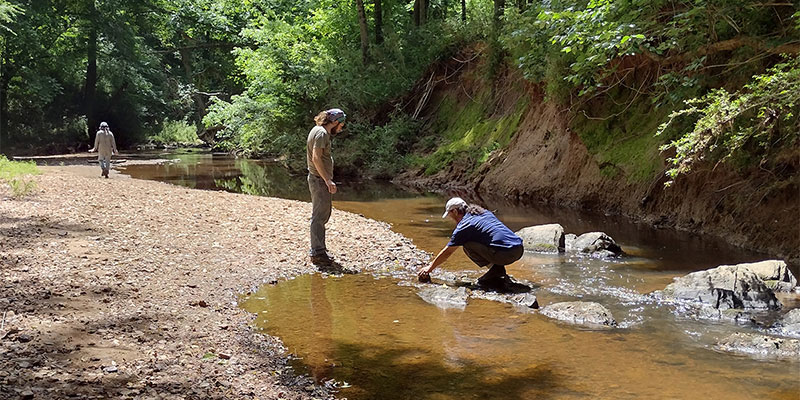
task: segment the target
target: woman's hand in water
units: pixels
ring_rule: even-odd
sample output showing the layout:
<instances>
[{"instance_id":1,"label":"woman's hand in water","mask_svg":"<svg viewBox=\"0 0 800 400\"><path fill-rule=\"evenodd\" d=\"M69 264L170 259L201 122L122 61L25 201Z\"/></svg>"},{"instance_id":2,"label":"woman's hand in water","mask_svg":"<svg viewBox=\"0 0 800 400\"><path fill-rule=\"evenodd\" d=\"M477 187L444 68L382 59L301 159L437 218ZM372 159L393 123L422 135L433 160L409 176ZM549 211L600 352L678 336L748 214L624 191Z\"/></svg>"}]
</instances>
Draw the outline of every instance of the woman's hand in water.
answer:
<instances>
[{"instance_id":1,"label":"woman's hand in water","mask_svg":"<svg viewBox=\"0 0 800 400\"><path fill-rule=\"evenodd\" d=\"M419 282L425 283L429 283L431 281L430 274L432 268L428 267L423 267L419 269L417 274Z\"/></svg>"}]
</instances>

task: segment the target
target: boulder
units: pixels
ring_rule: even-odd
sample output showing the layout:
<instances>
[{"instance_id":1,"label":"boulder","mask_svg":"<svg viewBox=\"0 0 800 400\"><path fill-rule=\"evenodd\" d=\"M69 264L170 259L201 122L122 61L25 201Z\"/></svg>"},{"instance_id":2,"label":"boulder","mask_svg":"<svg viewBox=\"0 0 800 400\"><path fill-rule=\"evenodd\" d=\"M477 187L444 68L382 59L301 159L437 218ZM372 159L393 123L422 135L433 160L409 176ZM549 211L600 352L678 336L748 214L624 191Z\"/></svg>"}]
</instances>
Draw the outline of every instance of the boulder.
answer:
<instances>
[{"instance_id":1,"label":"boulder","mask_svg":"<svg viewBox=\"0 0 800 400\"><path fill-rule=\"evenodd\" d=\"M577 238L577 234L568 233L570 234L565 234L565 250L568 251L574 251L574 244Z\"/></svg>"},{"instance_id":2,"label":"boulder","mask_svg":"<svg viewBox=\"0 0 800 400\"><path fill-rule=\"evenodd\" d=\"M738 268L746 268L756 274L759 278L765 282L767 286L777 292L790 292L797 284L797 279L788 268L785 262L781 260L768 260L760 262L736 264Z\"/></svg>"},{"instance_id":3,"label":"boulder","mask_svg":"<svg viewBox=\"0 0 800 400\"><path fill-rule=\"evenodd\" d=\"M602 232L589 232L576 237L566 248L567 251L573 251L601 258L615 257L624 253L619 245L609 236Z\"/></svg>"},{"instance_id":4,"label":"boulder","mask_svg":"<svg viewBox=\"0 0 800 400\"><path fill-rule=\"evenodd\" d=\"M674 282L666 287L663 292L664 296L668 298L696 301L719 310L735 309L752 310L776 310L781 308L781 304L774 294L758 276L747 268L739 268L735 266L720 266L712 269L694 272L682 277L675 278Z\"/></svg>"},{"instance_id":5,"label":"boulder","mask_svg":"<svg viewBox=\"0 0 800 400\"><path fill-rule=\"evenodd\" d=\"M735 333L725 338L717 343L717 347L721 350L754 356L761 358L776 358L800 361L800 340L794 339L781 338L753 333Z\"/></svg>"},{"instance_id":6,"label":"boulder","mask_svg":"<svg viewBox=\"0 0 800 400\"><path fill-rule=\"evenodd\" d=\"M455 288L444 285L440 285L440 286L428 287L422 289L417 293L423 300L440 308L445 309L451 308L462 309L466 308L467 300L469 294L466 288L464 287Z\"/></svg>"},{"instance_id":7,"label":"boulder","mask_svg":"<svg viewBox=\"0 0 800 400\"><path fill-rule=\"evenodd\" d=\"M608 327L615 326L616 322L608 309L599 303L591 302L563 302L551 304L545 307L541 310L542 314L548 317L572 324L580 325L590 327Z\"/></svg>"},{"instance_id":8,"label":"boulder","mask_svg":"<svg viewBox=\"0 0 800 400\"><path fill-rule=\"evenodd\" d=\"M800 338L800 309L793 309L787 313L773 326L773 330L778 334L788 336Z\"/></svg>"},{"instance_id":9,"label":"boulder","mask_svg":"<svg viewBox=\"0 0 800 400\"><path fill-rule=\"evenodd\" d=\"M548 224L546 225L538 225L523 228L515 233L523 240L524 249L529 251L553 253L563 252L565 248L564 235L564 228L559 224Z\"/></svg>"}]
</instances>

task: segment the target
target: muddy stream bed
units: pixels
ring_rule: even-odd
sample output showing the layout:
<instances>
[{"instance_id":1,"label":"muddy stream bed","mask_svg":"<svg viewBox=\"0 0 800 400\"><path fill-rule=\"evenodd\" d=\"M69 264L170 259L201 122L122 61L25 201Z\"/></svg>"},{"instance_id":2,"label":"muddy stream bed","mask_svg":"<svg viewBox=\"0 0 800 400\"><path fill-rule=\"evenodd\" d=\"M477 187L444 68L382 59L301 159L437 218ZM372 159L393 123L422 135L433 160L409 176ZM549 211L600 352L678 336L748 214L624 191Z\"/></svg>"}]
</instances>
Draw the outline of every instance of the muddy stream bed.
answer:
<instances>
[{"instance_id":1,"label":"muddy stream bed","mask_svg":"<svg viewBox=\"0 0 800 400\"><path fill-rule=\"evenodd\" d=\"M675 276L720 265L768 259L766 255L750 253L726 245L720 241L679 232L658 230L613 216L590 215L550 206L524 207L493 200L484 204L511 228L558 222L571 234L602 230L615 239L629 256L614 261L573 256L526 253L522 260L508 267L510 276L532 282L540 305L563 301L597 301L613 312L619 327L595 331L559 323L538 313L487 300L471 299L463 309L440 309L417 296L419 286L399 261L374 274L345 275L307 274L242 295L241 307L257 315L256 325L266 333L279 337L294 356L294 368L313 377L318 383L338 387L340 397L351 399L414 399L653 398L800 399L800 363L787 361L761 360L717 351L715 341L734 332L754 332L754 327L684 318L670 305L660 303L646 294L664 288ZM145 157L169 159L173 162L143 165L117 165L117 171L135 178L156 180L199 189L224 190L307 201L309 197L305 176L292 176L278 164L195 152L149 153ZM388 183L343 181L333 207L392 224L394 230L412 239L418 247L433 254L445 244L453 228L452 221L440 219L445 197L439 194L410 192ZM481 273L460 251L445 264L442 270L473 278ZM796 298L782 298L785 309L798 307ZM334 232L327 240L337 240Z\"/></svg>"}]
</instances>

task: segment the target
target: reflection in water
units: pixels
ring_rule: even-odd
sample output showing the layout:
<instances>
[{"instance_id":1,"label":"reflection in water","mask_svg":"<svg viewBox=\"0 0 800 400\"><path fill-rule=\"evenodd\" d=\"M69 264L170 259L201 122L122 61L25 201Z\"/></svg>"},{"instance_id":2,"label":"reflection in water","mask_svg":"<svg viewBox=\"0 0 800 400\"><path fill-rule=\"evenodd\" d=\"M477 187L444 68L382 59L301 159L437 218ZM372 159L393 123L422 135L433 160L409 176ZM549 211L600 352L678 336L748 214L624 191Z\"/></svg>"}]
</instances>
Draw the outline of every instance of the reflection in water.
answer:
<instances>
[{"instance_id":1,"label":"reflection in water","mask_svg":"<svg viewBox=\"0 0 800 400\"><path fill-rule=\"evenodd\" d=\"M744 329L728 324L718 325L686 321L678 322L668 309L655 304L605 300L619 318L634 312L645 317L646 322L634 328L605 331L584 330L562 325L535 313L517 313L510 306L488 301L471 299L465 311L439 309L421 300L413 287L400 286L390 279L376 279L368 275L328 277L312 274L265 287L242 301L242 307L251 312L268 311L255 322L266 331L281 338L290 350L303 358L295 364L301 371L309 371L318 380L334 379L350 384L339 395L351 399L431 399L636 398L696 398L698 393L713 393L712 398L790 398L800 390L800 383L791 377L792 363L762 362L713 351L706 339ZM538 293L547 303L567 299L542 288Z\"/></svg>"}]
</instances>

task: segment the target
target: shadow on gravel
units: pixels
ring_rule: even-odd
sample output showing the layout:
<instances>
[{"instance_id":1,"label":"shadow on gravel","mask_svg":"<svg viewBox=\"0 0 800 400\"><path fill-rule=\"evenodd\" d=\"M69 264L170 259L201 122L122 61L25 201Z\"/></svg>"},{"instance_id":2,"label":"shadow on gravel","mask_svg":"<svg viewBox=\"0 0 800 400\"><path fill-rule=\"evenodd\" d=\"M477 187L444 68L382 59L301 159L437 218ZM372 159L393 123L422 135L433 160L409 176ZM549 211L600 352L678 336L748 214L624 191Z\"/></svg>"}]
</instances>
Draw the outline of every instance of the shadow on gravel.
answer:
<instances>
[{"instance_id":1,"label":"shadow on gravel","mask_svg":"<svg viewBox=\"0 0 800 400\"><path fill-rule=\"evenodd\" d=\"M95 228L86 225L78 224L65 224L55 221L44 220L39 217L28 217L24 218L8 217L0 217L0 236L3 240L0 243L0 252L16 249L32 248L40 247L43 240L81 236L94 232Z\"/></svg>"},{"instance_id":2,"label":"shadow on gravel","mask_svg":"<svg viewBox=\"0 0 800 400\"><path fill-rule=\"evenodd\" d=\"M546 363L530 367L522 371L499 375L497 369L469 361L458 360L456 365L432 358L421 349L411 348L377 348L350 343L337 342L338 353L347 355L335 378L347 382L353 386L338 395L355 399L372 399L459 398L502 399L506 400L525 399L547 399L562 396L571 390L564 388L561 377ZM310 368L317 380L329 379L332 369Z\"/></svg>"},{"instance_id":3,"label":"shadow on gravel","mask_svg":"<svg viewBox=\"0 0 800 400\"><path fill-rule=\"evenodd\" d=\"M344 266L337 262L334 261L329 264L325 265L316 265L318 271L322 273L332 274L337 275L350 275L359 273L357 270L350 269Z\"/></svg>"}]
</instances>

